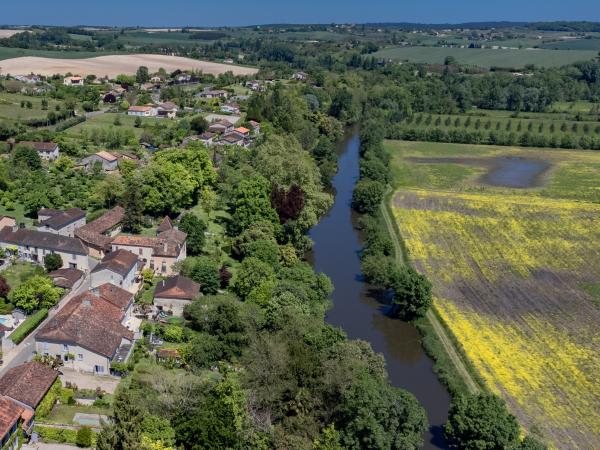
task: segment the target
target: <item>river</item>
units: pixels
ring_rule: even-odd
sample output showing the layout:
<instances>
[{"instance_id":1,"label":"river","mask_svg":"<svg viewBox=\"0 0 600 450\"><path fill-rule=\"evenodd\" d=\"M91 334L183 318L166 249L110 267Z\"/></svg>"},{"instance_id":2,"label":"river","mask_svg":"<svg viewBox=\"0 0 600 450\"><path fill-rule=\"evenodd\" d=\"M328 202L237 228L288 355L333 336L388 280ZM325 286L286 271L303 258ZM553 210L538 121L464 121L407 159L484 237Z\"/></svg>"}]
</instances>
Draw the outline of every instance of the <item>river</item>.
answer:
<instances>
[{"instance_id":1,"label":"river","mask_svg":"<svg viewBox=\"0 0 600 450\"><path fill-rule=\"evenodd\" d=\"M439 381L433 370L433 362L423 351L417 330L410 324L386 316L387 306L376 299L375 290L363 281L360 269L359 253L362 247L360 234L355 226L357 218L351 209L352 192L359 175L359 135L355 129L338 145L339 169L333 180L336 196L334 204L330 211L309 233L314 243L310 257L315 269L328 275L335 287L332 297L333 307L327 314L327 322L344 330L351 339L360 339L370 342L374 350L384 355L391 383L395 386L406 389L414 394L426 410L430 425L430 429L425 439L424 449L445 449L442 428L447 416L450 400L447 390Z\"/></svg>"}]
</instances>

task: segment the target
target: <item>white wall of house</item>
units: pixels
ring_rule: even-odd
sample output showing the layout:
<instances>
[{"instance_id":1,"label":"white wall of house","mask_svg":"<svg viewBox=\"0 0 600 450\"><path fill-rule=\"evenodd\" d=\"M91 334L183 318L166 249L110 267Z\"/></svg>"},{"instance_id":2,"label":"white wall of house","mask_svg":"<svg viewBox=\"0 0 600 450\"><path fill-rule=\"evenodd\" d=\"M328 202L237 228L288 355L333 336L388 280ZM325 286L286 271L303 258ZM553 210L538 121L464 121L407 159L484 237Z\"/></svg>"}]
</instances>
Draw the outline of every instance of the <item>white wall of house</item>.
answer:
<instances>
[{"instance_id":1,"label":"white wall of house","mask_svg":"<svg viewBox=\"0 0 600 450\"><path fill-rule=\"evenodd\" d=\"M38 225L37 229L38 231L52 233L64 236L73 237L75 230L85 225L86 223L86 218L84 217L63 227L57 230L47 226L43 225Z\"/></svg>"},{"instance_id":2,"label":"white wall of house","mask_svg":"<svg viewBox=\"0 0 600 450\"><path fill-rule=\"evenodd\" d=\"M138 256L144 263L146 268L150 268L156 274L167 276L175 274L173 267L174 264L185 259L187 255L187 250L186 243L184 243L177 257L157 256L153 255L153 248L130 245L112 244L112 250L123 249L131 252Z\"/></svg>"},{"instance_id":3,"label":"white wall of house","mask_svg":"<svg viewBox=\"0 0 600 450\"><path fill-rule=\"evenodd\" d=\"M103 284L109 283L120 287L133 293L134 287L135 276L137 268L137 263L129 272L129 273L124 276L107 269L97 271L91 273L91 288L96 288Z\"/></svg>"},{"instance_id":4,"label":"white wall of house","mask_svg":"<svg viewBox=\"0 0 600 450\"><path fill-rule=\"evenodd\" d=\"M75 268L85 272L89 271L89 263L87 255L71 253L36 247L32 247L21 245L17 246L19 256L26 260L34 263L43 264L44 256L48 254L55 253L61 256L63 263L62 268ZM0 246L4 249L11 249L16 246L13 244L4 242L0 242Z\"/></svg>"},{"instance_id":5,"label":"white wall of house","mask_svg":"<svg viewBox=\"0 0 600 450\"><path fill-rule=\"evenodd\" d=\"M191 303L191 301L187 300L167 298L155 297L154 300L154 305L160 309L164 311L171 311L174 317L182 317L185 306Z\"/></svg>"},{"instance_id":6,"label":"white wall of house","mask_svg":"<svg viewBox=\"0 0 600 450\"><path fill-rule=\"evenodd\" d=\"M58 145L54 150L50 152L42 151L38 151L38 154L42 160L46 160L53 161L57 159L58 159L60 153Z\"/></svg>"},{"instance_id":7,"label":"white wall of house","mask_svg":"<svg viewBox=\"0 0 600 450\"><path fill-rule=\"evenodd\" d=\"M81 372L96 373L103 375L110 375L110 359L106 357L76 345L72 345L36 340L36 351L42 355L47 354L53 356L59 356L64 360L66 354L72 354L76 358L72 361L65 362L65 367L73 369Z\"/></svg>"}]
</instances>

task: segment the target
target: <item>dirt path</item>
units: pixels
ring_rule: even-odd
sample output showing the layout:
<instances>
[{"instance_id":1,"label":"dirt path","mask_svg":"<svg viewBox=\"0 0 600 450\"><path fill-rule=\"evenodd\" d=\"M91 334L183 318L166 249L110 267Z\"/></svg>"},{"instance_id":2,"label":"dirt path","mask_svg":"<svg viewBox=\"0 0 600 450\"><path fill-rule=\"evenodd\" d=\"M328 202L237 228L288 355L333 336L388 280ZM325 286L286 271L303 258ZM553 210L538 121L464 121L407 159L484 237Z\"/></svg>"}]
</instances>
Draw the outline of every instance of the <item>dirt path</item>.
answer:
<instances>
[{"instance_id":1,"label":"dirt path","mask_svg":"<svg viewBox=\"0 0 600 450\"><path fill-rule=\"evenodd\" d=\"M471 393L476 393L480 391L480 387L475 381L467 369L461 356L456 349L447 331L433 311L431 309L427 312L426 316L443 347L449 357ZM407 257L404 250L398 228L391 214L391 200L393 193L389 189L384 196L384 203L381 208L388 232L392 240L394 247L394 251L397 264L403 265L407 263Z\"/></svg>"}]
</instances>

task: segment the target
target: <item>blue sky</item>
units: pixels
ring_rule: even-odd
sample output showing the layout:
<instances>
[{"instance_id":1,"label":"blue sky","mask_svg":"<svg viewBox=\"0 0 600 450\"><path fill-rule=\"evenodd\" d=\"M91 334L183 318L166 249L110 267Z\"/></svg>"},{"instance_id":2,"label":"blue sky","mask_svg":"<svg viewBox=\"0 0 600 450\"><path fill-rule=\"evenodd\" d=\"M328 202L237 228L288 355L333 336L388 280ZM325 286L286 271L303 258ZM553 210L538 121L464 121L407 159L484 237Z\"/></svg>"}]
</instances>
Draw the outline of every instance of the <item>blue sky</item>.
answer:
<instances>
[{"instance_id":1,"label":"blue sky","mask_svg":"<svg viewBox=\"0 0 600 450\"><path fill-rule=\"evenodd\" d=\"M435 23L499 20L527 21L536 20L581 20L600 21L600 0L341 0L227 0L223 1L189 0L88 0L81 2L70 0L29 0L25 1L3 0L0 9L0 24L49 24L72 25L78 24L101 25L177 26L186 25L201 26L244 25L274 23L414 22Z\"/></svg>"}]
</instances>

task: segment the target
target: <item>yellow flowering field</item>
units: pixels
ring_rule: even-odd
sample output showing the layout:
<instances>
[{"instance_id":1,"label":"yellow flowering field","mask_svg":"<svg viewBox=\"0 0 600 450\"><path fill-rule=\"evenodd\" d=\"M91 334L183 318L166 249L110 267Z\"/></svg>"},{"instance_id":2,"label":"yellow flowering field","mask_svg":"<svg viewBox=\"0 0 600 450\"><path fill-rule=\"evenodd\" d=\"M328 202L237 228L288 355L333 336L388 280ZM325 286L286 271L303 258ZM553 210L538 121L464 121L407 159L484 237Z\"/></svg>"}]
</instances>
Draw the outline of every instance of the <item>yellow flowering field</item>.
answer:
<instances>
[{"instance_id":1,"label":"yellow flowering field","mask_svg":"<svg viewBox=\"0 0 600 450\"><path fill-rule=\"evenodd\" d=\"M470 169L461 179L442 183L443 187L418 186L431 181L431 175L402 186L393 199L394 213L412 260L418 269L427 274L434 286L435 308L461 344L467 356L492 391L504 397L525 428L538 433L554 447L568 449L600 449L600 278L600 203L592 202L596 190L600 191L600 157L586 152L557 152L549 155L553 167L544 186L533 189L492 188L478 184L474 179L482 174L480 169ZM427 154L425 149L406 146L406 153L394 154L396 158ZM485 158L503 151L486 148ZM405 158L403 171L411 169Z\"/></svg>"}]
</instances>

